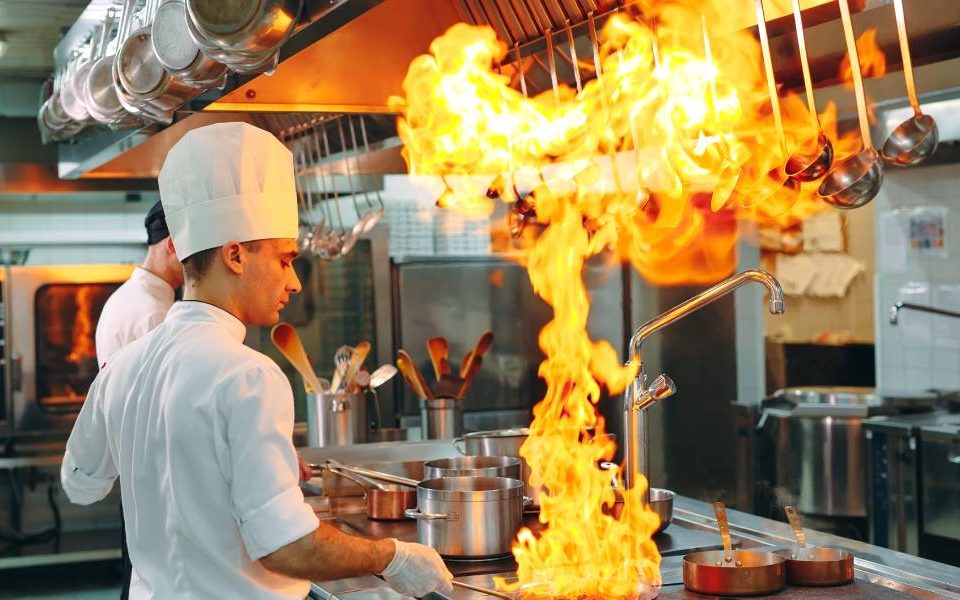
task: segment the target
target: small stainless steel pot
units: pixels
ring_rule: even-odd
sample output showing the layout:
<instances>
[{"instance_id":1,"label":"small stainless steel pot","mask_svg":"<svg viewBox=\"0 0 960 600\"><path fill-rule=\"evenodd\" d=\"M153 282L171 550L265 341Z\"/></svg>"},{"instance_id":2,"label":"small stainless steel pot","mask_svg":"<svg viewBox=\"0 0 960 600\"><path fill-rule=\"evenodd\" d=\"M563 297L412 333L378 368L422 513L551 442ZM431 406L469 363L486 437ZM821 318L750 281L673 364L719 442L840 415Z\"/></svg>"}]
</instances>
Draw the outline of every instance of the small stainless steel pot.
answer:
<instances>
[{"instance_id":1,"label":"small stainless steel pot","mask_svg":"<svg viewBox=\"0 0 960 600\"><path fill-rule=\"evenodd\" d=\"M521 460L515 457L501 456L465 456L461 457L431 460L424 463L424 480L446 477L466 476L471 477L503 477L521 480Z\"/></svg>"},{"instance_id":2,"label":"small stainless steel pot","mask_svg":"<svg viewBox=\"0 0 960 600\"><path fill-rule=\"evenodd\" d=\"M524 500L522 482L515 479L496 477L452 477L422 481L417 487L418 510L408 510L405 515L417 520L418 542L433 547L443 557L465 560L484 560L510 555L512 541L522 525Z\"/></svg>"},{"instance_id":3,"label":"small stainless steel pot","mask_svg":"<svg viewBox=\"0 0 960 600\"><path fill-rule=\"evenodd\" d=\"M397 484L382 484L357 475L346 470L325 466L326 470L334 474L348 479L361 486L364 490L367 508L367 515L369 519L381 521L391 521L408 519L406 513L408 509L415 509L417 505L417 494L415 488Z\"/></svg>"}]
</instances>

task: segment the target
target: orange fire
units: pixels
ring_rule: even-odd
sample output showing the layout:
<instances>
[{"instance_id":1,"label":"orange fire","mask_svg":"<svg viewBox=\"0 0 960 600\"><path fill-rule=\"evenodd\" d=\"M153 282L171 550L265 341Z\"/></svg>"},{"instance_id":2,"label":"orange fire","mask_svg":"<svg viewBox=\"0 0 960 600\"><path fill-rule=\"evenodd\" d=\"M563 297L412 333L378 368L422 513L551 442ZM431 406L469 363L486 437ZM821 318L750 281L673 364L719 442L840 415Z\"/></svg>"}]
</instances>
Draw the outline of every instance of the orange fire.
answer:
<instances>
[{"instance_id":1,"label":"orange fire","mask_svg":"<svg viewBox=\"0 0 960 600\"><path fill-rule=\"evenodd\" d=\"M508 51L489 28L457 24L432 43L429 53L413 60L404 82L404 98L391 98L411 175L442 176L443 186L437 205L489 216L494 196L534 213L539 230L522 238L528 242L522 259L535 291L554 309L553 319L540 331L539 344L546 356L538 371L547 383L546 396L535 406L530 438L521 450L542 489L540 519L547 527L539 534L523 528L514 546L518 582L497 584L530 597L577 598L651 598L658 591L660 557L652 538L658 517L641 501L645 480L622 492L623 511L610 510L617 499L599 462L612 459L615 448L596 409L603 385L611 394L621 393L636 373L634 367L624 367L610 343L591 340L585 328L590 307L582 273L587 258L603 253L630 263L647 279L661 285L714 282L735 268L738 219L787 226L826 208L816 195L817 183L803 184L796 194L785 193L780 175L785 158L775 128L757 40L737 22L753 3L736 10L727 0L635 2L631 13L610 17L600 35L598 56L601 67L579 93L565 86L528 98L511 87L511 75L498 70ZM816 127L801 98L789 95L781 100L788 152L801 150L816 137ZM835 109L830 104L820 118L840 157L860 148L855 132L838 138Z\"/></svg>"},{"instance_id":2,"label":"orange fire","mask_svg":"<svg viewBox=\"0 0 960 600\"><path fill-rule=\"evenodd\" d=\"M94 286L81 285L76 288L75 294L76 316L73 324L71 338L72 346L66 358L68 362L80 363L82 360L97 356L94 344L94 329L95 325L91 318L93 311L93 303L96 298L96 290Z\"/></svg>"}]
</instances>

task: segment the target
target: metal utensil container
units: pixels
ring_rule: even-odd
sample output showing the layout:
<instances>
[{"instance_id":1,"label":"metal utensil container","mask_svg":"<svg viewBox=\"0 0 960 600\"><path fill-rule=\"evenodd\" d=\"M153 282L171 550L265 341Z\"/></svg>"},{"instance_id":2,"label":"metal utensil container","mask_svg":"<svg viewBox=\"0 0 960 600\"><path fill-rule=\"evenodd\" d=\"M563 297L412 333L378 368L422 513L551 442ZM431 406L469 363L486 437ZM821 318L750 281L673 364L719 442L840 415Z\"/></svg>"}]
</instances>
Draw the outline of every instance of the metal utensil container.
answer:
<instances>
[{"instance_id":1,"label":"metal utensil container","mask_svg":"<svg viewBox=\"0 0 960 600\"><path fill-rule=\"evenodd\" d=\"M341 392L324 392L306 395L307 407L307 445L311 447L343 446L367 442L369 437L369 423L367 415L366 398L364 394L348 394Z\"/></svg>"},{"instance_id":2,"label":"metal utensil container","mask_svg":"<svg viewBox=\"0 0 960 600\"><path fill-rule=\"evenodd\" d=\"M431 460L424 463L424 479L432 479L461 476L472 477L503 477L521 480L521 460L515 457L499 456L464 456L461 457Z\"/></svg>"},{"instance_id":3,"label":"metal utensil container","mask_svg":"<svg viewBox=\"0 0 960 600\"><path fill-rule=\"evenodd\" d=\"M422 481L417 487L418 510L407 510L407 516L417 520L418 541L435 549L444 557L467 560L482 560L510 555L512 541L522 525L524 498L522 493L523 485L520 480L498 477L451 477Z\"/></svg>"},{"instance_id":4,"label":"metal utensil container","mask_svg":"<svg viewBox=\"0 0 960 600\"><path fill-rule=\"evenodd\" d=\"M463 434L463 417L462 402L452 397L436 397L438 398L421 399L420 404L422 439L452 439Z\"/></svg>"}]
</instances>

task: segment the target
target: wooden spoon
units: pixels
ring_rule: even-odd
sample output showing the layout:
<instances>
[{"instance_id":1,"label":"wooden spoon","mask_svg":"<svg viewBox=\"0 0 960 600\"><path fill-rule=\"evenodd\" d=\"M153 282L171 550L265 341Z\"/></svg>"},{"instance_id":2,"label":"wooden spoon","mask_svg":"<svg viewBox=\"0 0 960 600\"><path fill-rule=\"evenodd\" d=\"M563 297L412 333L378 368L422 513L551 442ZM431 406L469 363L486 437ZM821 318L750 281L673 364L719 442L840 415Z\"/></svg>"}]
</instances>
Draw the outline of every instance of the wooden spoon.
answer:
<instances>
[{"instance_id":1,"label":"wooden spoon","mask_svg":"<svg viewBox=\"0 0 960 600\"><path fill-rule=\"evenodd\" d=\"M363 364L371 349L371 343L364 340L357 344L355 348L343 377L344 384L344 388L349 390L352 387L353 381Z\"/></svg>"},{"instance_id":2,"label":"wooden spoon","mask_svg":"<svg viewBox=\"0 0 960 600\"><path fill-rule=\"evenodd\" d=\"M493 334L489 331L485 331L478 339L472 351L465 356L460 368L460 377L466 379L472 367L472 363L483 355L490 347L493 341Z\"/></svg>"},{"instance_id":3,"label":"wooden spoon","mask_svg":"<svg viewBox=\"0 0 960 600\"><path fill-rule=\"evenodd\" d=\"M470 364L470 370L463 379L461 386L455 396L457 400L463 399L474 378L481 368L482 364L482 357L475 357Z\"/></svg>"},{"instance_id":4,"label":"wooden spoon","mask_svg":"<svg viewBox=\"0 0 960 600\"><path fill-rule=\"evenodd\" d=\"M397 361L397 365L410 387L419 398L424 399L432 398L433 396L416 365L408 354L402 349L398 351Z\"/></svg>"},{"instance_id":5,"label":"wooden spoon","mask_svg":"<svg viewBox=\"0 0 960 600\"><path fill-rule=\"evenodd\" d=\"M442 375L450 372L449 357L449 348L447 340L442 336L429 338L426 343L429 357L435 373L435 377L437 381L441 380Z\"/></svg>"},{"instance_id":6,"label":"wooden spoon","mask_svg":"<svg viewBox=\"0 0 960 600\"><path fill-rule=\"evenodd\" d=\"M271 331L272 341L288 361L294 366L304 379L309 392L319 393L323 391L323 387L314 371L296 331L290 324L282 322L276 324Z\"/></svg>"}]
</instances>

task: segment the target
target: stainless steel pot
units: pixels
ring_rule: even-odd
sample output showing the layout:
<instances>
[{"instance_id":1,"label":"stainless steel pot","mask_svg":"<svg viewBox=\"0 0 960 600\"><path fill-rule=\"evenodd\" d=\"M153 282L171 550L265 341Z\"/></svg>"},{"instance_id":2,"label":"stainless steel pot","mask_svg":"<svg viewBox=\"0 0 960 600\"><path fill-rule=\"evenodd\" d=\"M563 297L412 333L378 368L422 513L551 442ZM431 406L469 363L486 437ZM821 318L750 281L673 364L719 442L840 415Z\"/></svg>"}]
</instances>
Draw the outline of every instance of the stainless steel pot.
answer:
<instances>
[{"instance_id":1,"label":"stainless steel pot","mask_svg":"<svg viewBox=\"0 0 960 600\"><path fill-rule=\"evenodd\" d=\"M525 485L524 494L532 499L531 507L539 507L540 487L530 485L530 469L526 462L520 455L519 450L529 435L529 428L510 429L482 431L469 433L453 440L454 448L462 454L469 456L504 456L521 458L521 478Z\"/></svg>"},{"instance_id":2,"label":"stainless steel pot","mask_svg":"<svg viewBox=\"0 0 960 600\"><path fill-rule=\"evenodd\" d=\"M185 0L164 0L159 7L153 21L152 30L152 45L158 61L174 76L193 86L200 87L221 87L225 84L228 70L226 65L207 56L191 36L187 24L188 19Z\"/></svg>"},{"instance_id":3,"label":"stainless steel pot","mask_svg":"<svg viewBox=\"0 0 960 600\"><path fill-rule=\"evenodd\" d=\"M483 560L509 555L512 541L522 525L524 500L522 483L515 479L495 477L453 477L422 481L417 487L418 510L408 510L405 515L417 520L418 542L432 547L444 557L467 560Z\"/></svg>"},{"instance_id":4,"label":"stainless steel pot","mask_svg":"<svg viewBox=\"0 0 960 600\"><path fill-rule=\"evenodd\" d=\"M801 514L831 517L866 517L866 458L863 448L862 420L868 416L930 409L935 397L902 398L879 394L872 388L809 387L783 389L764 401L762 414L758 423L759 441L774 461L772 479L778 501L795 506Z\"/></svg>"},{"instance_id":5,"label":"stainless steel pot","mask_svg":"<svg viewBox=\"0 0 960 600\"><path fill-rule=\"evenodd\" d=\"M188 25L190 33L208 56L229 65L232 69L243 72L252 72L272 68L276 63L276 53L293 32L299 18L303 0L235 0L227 4L220 0L187 0Z\"/></svg>"},{"instance_id":6,"label":"stainless steel pot","mask_svg":"<svg viewBox=\"0 0 960 600\"><path fill-rule=\"evenodd\" d=\"M369 438L369 421L367 415L367 400L365 394L347 394L342 391L338 393L330 392L306 394L307 410L307 445L311 447L344 446L367 442Z\"/></svg>"},{"instance_id":7,"label":"stainless steel pot","mask_svg":"<svg viewBox=\"0 0 960 600\"><path fill-rule=\"evenodd\" d=\"M472 477L503 477L521 480L521 459L515 457L499 456L464 456L462 457L432 460L424 463L424 479L435 479L445 477L467 476Z\"/></svg>"}]
</instances>

